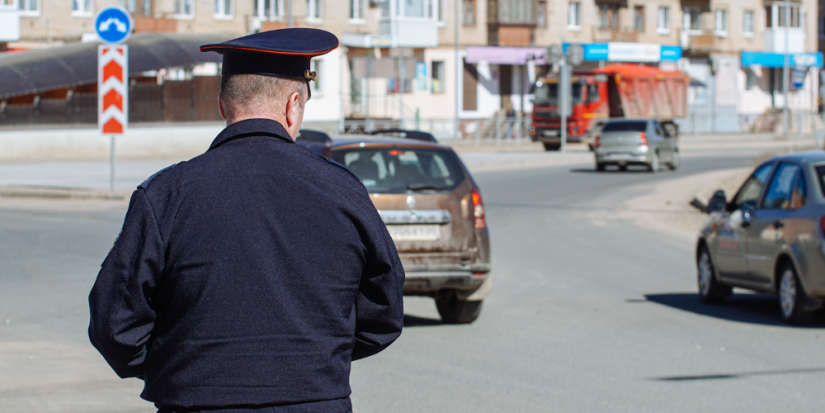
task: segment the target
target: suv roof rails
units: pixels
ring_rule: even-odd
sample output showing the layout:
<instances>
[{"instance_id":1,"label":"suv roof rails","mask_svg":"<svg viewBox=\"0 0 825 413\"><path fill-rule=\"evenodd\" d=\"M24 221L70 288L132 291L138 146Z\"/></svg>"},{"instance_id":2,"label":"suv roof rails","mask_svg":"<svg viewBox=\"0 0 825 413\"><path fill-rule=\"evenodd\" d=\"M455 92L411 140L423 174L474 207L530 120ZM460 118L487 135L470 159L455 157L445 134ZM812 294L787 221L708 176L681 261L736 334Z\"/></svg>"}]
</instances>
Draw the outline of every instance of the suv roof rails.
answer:
<instances>
[{"instance_id":1,"label":"suv roof rails","mask_svg":"<svg viewBox=\"0 0 825 413\"><path fill-rule=\"evenodd\" d=\"M402 138L412 139L434 143L438 143L435 137L430 133L421 131L400 129L399 127L394 129L387 129L377 130L370 132L370 135L387 135L402 134Z\"/></svg>"},{"instance_id":2,"label":"suv roof rails","mask_svg":"<svg viewBox=\"0 0 825 413\"><path fill-rule=\"evenodd\" d=\"M328 134L324 132L315 130L304 129L300 129L298 135L295 139L295 143L305 142L310 143L321 144L329 148L332 144L332 140Z\"/></svg>"}]
</instances>

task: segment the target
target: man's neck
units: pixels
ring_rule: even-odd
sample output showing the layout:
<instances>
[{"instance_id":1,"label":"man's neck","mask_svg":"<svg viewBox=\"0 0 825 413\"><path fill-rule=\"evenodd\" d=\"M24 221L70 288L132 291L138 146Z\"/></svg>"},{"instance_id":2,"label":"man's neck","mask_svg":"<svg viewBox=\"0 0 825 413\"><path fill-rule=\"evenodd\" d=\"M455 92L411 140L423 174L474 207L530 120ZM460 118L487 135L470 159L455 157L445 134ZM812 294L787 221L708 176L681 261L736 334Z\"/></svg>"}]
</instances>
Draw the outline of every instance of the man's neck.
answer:
<instances>
[{"instance_id":1,"label":"man's neck","mask_svg":"<svg viewBox=\"0 0 825 413\"><path fill-rule=\"evenodd\" d=\"M280 119L270 114L250 114L248 115L237 116L226 120L226 125L227 127L235 123L251 119L266 119L275 121L279 123L288 133L288 129L286 125L286 120L282 117ZM289 136L294 142L295 137Z\"/></svg>"}]
</instances>

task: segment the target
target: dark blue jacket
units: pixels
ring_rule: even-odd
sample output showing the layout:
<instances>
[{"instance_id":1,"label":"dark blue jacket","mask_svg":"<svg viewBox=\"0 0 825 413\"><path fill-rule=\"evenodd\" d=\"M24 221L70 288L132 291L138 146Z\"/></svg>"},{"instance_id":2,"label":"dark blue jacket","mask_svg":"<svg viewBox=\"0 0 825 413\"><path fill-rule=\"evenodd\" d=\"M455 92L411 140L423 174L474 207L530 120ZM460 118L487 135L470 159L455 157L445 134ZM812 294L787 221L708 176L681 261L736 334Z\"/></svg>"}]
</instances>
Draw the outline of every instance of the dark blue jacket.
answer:
<instances>
[{"instance_id":1,"label":"dark blue jacket","mask_svg":"<svg viewBox=\"0 0 825 413\"><path fill-rule=\"evenodd\" d=\"M214 141L205 154L155 174L133 193L122 230L104 263L89 297L91 316L89 338L120 377L142 377L146 383L141 397L164 407L221 407L301 403L349 398L350 361L377 354L400 336L403 321L402 294L404 275L395 247L363 184L345 168L293 143L284 128L274 120L252 119L230 125Z\"/></svg>"}]
</instances>

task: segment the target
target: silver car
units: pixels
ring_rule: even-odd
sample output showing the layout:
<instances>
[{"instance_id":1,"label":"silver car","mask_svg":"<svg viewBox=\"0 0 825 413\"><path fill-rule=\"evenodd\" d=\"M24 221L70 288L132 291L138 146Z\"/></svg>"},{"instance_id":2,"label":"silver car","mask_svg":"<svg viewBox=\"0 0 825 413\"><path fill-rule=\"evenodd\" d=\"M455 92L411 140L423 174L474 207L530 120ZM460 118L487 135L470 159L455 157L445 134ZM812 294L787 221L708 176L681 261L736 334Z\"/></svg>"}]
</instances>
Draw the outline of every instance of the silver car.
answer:
<instances>
[{"instance_id":1,"label":"silver car","mask_svg":"<svg viewBox=\"0 0 825 413\"><path fill-rule=\"evenodd\" d=\"M678 169L680 163L678 143L678 138L674 128L668 128L664 123L654 119L611 119L605 123L598 135L594 136L593 147L597 171L604 171L608 165L617 165L620 170L626 170L628 165L644 165L653 173L658 172L663 162L672 170Z\"/></svg>"},{"instance_id":2,"label":"silver car","mask_svg":"<svg viewBox=\"0 0 825 413\"><path fill-rule=\"evenodd\" d=\"M698 238L696 249L699 295L703 302L718 303L732 294L732 286L778 295L782 317L786 322L794 324L809 321L813 312L821 307L825 298L825 152L810 152L770 158L759 165L729 202L722 191L717 191L707 206L710 215Z\"/></svg>"}]
</instances>

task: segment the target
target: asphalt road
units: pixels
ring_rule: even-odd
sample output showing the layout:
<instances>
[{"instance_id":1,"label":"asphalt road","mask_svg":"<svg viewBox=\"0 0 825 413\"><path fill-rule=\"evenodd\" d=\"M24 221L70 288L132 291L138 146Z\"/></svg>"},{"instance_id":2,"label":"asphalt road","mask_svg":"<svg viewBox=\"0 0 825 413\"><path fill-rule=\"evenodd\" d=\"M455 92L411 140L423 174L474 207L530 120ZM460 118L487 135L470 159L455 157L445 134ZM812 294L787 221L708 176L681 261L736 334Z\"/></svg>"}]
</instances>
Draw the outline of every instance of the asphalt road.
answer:
<instances>
[{"instance_id":1,"label":"asphalt road","mask_svg":"<svg viewBox=\"0 0 825 413\"><path fill-rule=\"evenodd\" d=\"M723 306L703 306L696 297L693 245L684 238L638 228L623 209L626 202L645 193L643 182L660 183L709 170L753 165L755 156L685 156L681 171L652 175L642 172L595 174L590 164L476 173L487 208L494 258L494 287L476 324L462 326L442 325L430 299L407 298L405 329L400 339L382 354L353 364L352 380L355 412L724 412L821 411L824 399L821 388L825 373L825 323L822 316L810 327L787 327L780 323L776 300L762 295L738 294ZM40 201L0 199L0 412L150 412L152 406L138 398L141 381L118 379L87 341L85 330L88 320L86 298L97 271L122 222L125 204L99 201Z\"/></svg>"}]
</instances>

